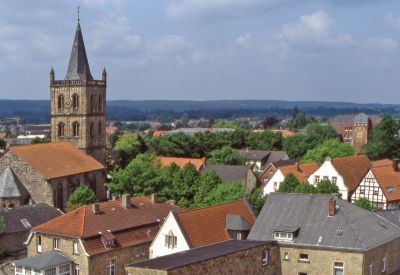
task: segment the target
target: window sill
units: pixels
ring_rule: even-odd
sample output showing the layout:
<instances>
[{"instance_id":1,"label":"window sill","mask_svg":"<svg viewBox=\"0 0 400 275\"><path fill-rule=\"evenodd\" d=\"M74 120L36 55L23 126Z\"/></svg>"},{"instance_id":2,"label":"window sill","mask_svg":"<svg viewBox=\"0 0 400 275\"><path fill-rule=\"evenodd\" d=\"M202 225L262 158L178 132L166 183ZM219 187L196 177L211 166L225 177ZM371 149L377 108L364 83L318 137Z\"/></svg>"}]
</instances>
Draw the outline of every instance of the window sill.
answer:
<instances>
[{"instance_id":1,"label":"window sill","mask_svg":"<svg viewBox=\"0 0 400 275\"><path fill-rule=\"evenodd\" d=\"M310 264L310 261L308 260L303 260L300 259L296 261L300 263L305 263Z\"/></svg>"}]
</instances>

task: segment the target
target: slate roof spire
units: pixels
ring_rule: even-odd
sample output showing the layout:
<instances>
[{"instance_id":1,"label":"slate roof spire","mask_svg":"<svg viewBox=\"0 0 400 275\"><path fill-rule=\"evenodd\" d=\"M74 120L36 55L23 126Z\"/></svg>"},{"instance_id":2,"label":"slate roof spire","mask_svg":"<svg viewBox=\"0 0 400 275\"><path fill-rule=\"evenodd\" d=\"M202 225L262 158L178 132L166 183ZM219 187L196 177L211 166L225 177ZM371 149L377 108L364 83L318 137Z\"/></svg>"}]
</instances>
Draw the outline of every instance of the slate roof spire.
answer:
<instances>
[{"instance_id":1,"label":"slate roof spire","mask_svg":"<svg viewBox=\"0 0 400 275\"><path fill-rule=\"evenodd\" d=\"M73 44L69 63L68 70L66 75L65 80L94 80L90 72L89 64L86 52L82 34L81 30L79 16L77 26L77 27Z\"/></svg>"}]
</instances>

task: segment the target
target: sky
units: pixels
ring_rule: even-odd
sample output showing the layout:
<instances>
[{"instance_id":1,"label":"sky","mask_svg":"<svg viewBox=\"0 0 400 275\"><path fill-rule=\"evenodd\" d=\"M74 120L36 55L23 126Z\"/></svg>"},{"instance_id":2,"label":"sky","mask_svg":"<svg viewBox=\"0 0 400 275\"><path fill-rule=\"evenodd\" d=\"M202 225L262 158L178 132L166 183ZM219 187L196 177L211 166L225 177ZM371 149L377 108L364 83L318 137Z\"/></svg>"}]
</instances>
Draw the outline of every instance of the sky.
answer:
<instances>
[{"instance_id":1,"label":"sky","mask_svg":"<svg viewBox=\"0 0 400 275\"><path fill-rule=\"evenodd\" d=\"M104 66L108 73L107 99L155 100L273 99L300 101L345 101L365 103L400 103L400 0L56 0L22 0L12 1L0 0L0 95L0 99L49 99L49 73L52 66L58 79L64 79L77 23L77 8L79 4L82 31L92 74L95 79L100 79Z\"/></svg>"}]
</instances>

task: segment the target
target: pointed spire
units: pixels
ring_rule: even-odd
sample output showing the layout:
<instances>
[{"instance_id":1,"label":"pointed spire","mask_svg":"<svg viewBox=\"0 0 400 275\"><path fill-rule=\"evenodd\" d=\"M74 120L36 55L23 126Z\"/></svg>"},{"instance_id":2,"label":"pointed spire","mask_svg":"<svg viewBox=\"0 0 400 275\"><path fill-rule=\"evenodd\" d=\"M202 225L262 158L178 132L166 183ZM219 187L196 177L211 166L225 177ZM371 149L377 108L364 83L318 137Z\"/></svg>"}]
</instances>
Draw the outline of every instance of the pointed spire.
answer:
<instances>
[{"instance_id":1,"label":"pointed spire","mask_svg":"<svg viewBox=\"0 0 400 275\"><path fill-rule=\"evenodd\" d=\"M105 81L107 80L107 73L105 68L104 67L102 74L102 80Z\"/></svg>"},{"instance_id":2,"label":"pointed spire","mask_svg":"<svg viewBox=\"0 0 400 275\"><path fill-rule=\"evenodd\" d=\"M94 80L90 72L89 63L87 57L85 48L83 38L79 21L79 17L75 36L71 53L67 74L64 80Z\"/></svg>"}]
</instances>

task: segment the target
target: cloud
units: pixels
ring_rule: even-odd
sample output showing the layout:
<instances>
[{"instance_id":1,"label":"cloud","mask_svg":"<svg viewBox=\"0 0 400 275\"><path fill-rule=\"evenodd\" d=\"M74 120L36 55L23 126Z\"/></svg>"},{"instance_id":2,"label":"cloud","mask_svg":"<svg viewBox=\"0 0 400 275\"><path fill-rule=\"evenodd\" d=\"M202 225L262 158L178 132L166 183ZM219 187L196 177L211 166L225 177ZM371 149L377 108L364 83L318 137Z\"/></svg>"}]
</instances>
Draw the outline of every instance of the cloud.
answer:
<instances>
[{"instance_id":1,"label":"cloud","mask_svg":"<svg viewBox=\"0 0 400 275\"><path fill-rule=\"evenodd\" d=\"M392 14L391 14L387 16L386 15L386 20L385 20L388 25L392 28L398 30L400 30L400 15L398 16L396 16Z\"/></svg>"},{"instance_id":2,"label":"cloud","mask_svg":"<svg viewBox=\"0 0 400 275\"><path fill-rule=\"evenodd\" d=\"M383 50L388 51L393 51L398 49L399 47L399 42L396 41L390 38L385 37L383 38L369 38L367 42L367 46L373 49Z\"/></svg>"},{"instance_id":3,"label":"cloud","mask_svg":"<svg viewBox=\"0 0 400 275\"><path fill-rule=\"evenodd\" d=\"M248 46L250 43L252 38L252 34L250 33L246 33L242 35L241 35L236 39L236 43L241 46Z\"/></svg>"}]
</instances>

